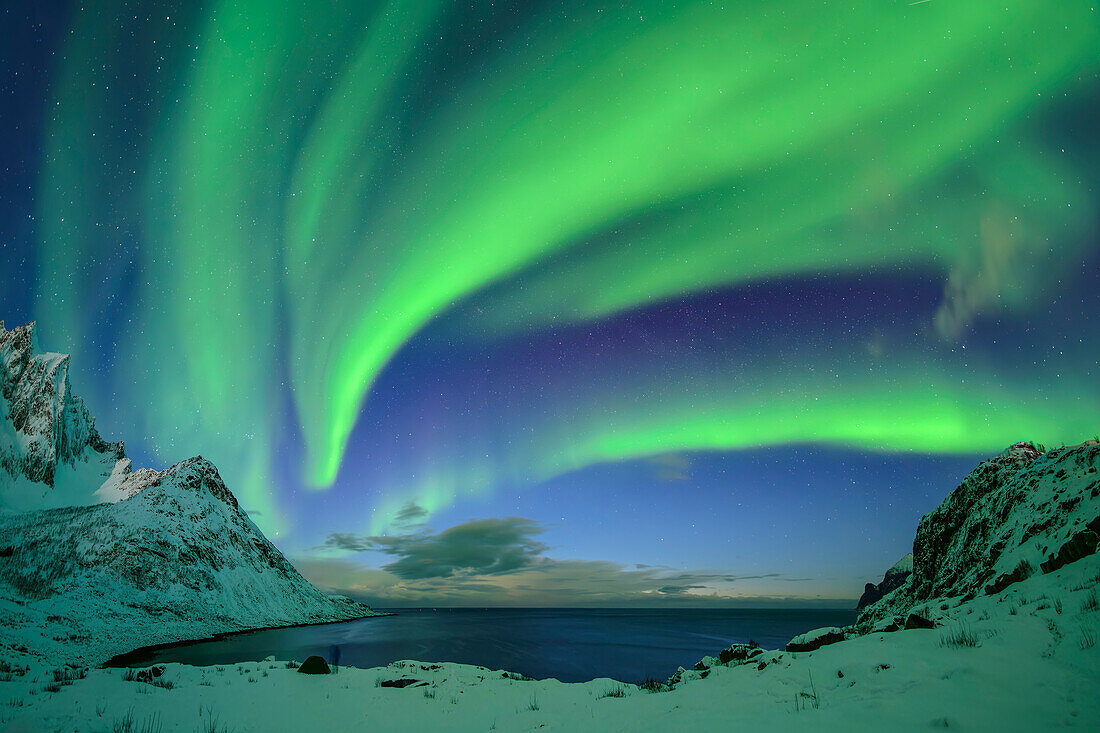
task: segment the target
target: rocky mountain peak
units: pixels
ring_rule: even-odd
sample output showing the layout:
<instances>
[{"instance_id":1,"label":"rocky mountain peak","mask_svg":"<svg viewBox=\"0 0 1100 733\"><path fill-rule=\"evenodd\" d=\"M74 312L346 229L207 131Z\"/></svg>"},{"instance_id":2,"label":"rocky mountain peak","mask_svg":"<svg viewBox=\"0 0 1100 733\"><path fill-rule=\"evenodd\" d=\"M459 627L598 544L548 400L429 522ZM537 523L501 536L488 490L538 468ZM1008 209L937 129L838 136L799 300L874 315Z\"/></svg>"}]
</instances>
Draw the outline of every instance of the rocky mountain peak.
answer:
<instances>
[{"instance_id":1,"label":"rocky mountain peak","mask_svg":"<svg viewBox=\"0 0 1100 733\"><path fill-rule=\"evenodd\" d=\"M235 511L241 513L237 499L227 487L214 464L199 455L180 462L165 470L157 472L146 469L128 474L122 483L120 488L127 498L149 488L168 484L198 493L208 493L216 499L228 505Z\"/></svg>"},{"instance_id":2,"label":"rocky mountain peak","mask_svg":"<svg viewBox=\"0 0 1100 733\"><path fill-rule=\"evenodd\" d=\"M898 587L886 591L862 609L860 624L865 626L890 617L902 616L915 606L943 599L966 599L993 594L1040 571L1049 573L1071 560L1094 551L1100 523L1100 444L1090 442L1043 451L1029 442L1016 443L996 457L983 462L969 474L938 508L921 518L913 544L912 571Z\"/></svg>"},{"instance_id":3,"label":"rocky mountain peak","mask_svg":"<svg viewBox=\"0 0 1100 733\"><path fill-rule=\"evenodd\" d=\"M0 320L0 391L3 425L0 435L0 468L13 475L53 487L59 464L73 464L87 459L86 453L91 452L115 461L125 458L124 444L105 442L96 431L95 422L82 399L73 394L69 380L70 355L41 351L37 343L36 328L33 322L9 331Z\"/></svg>"},{"instance_id":4,"label":"rocky mountain peak","mask_svg":"<svg viewBox=\"0 0 1100 733\"><path fill-rule=\"evenodd\" d=\"M0 321L0 513L0 609L5 615L0 626L0 647L9 634L22 634L32 654L64 654L81 663L100 663L108 657L144 645L251 628L335 621L374 615L369 607L342 597L327 596L306 581L246 515L212 463L198 455L161 471L133 468L120 443L103 442L82 399L72 394L68 376L69 356L39 350L33 323L8 331ZM35 630L61 618L68 627L65 638L80 638L82 644L58 646Z\"/></svg>"}]
</instances>

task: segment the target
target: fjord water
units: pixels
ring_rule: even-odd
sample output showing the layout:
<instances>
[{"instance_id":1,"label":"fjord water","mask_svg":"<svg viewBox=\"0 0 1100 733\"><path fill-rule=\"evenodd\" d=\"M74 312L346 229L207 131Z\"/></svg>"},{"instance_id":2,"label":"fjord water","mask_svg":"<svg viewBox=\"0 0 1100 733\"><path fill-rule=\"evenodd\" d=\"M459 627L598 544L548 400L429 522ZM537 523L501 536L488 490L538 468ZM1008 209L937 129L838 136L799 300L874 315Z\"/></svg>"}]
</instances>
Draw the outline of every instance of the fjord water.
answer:
<instances>
[{"instance_id":1,"label":"fjord water","mask_svg":"<svg viewBox=\"0 0 1100 733\"><path fill-rule=\"evenodd\" d=\"M234 635L224 639L162 649L141 660L144 665L154 662L180 662L199 666L261 660L272 654L279 660L302 660L317 653L329 660L338 646L342 666L374 667L405 659L433 662L456 662L521 673L531 677L574 682L606 677L636 684L650 678L663 681L681 666L689 668L704 655L714 655L732 643L753 640L765 648L780 648L796 634L818 627L847 625L855 621L855 611L831 609L395 609L396 616L367 618L343 623L259 631Z\"/></svg>"}]
</instances>

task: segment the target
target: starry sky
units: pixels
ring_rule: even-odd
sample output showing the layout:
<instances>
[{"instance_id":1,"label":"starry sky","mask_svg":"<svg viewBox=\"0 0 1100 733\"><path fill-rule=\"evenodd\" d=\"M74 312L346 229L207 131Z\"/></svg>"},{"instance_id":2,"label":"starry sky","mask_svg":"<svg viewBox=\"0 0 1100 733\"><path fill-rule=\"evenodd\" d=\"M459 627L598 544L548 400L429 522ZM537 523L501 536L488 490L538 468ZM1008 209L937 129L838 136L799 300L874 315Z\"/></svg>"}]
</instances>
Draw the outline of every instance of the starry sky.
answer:
<instances>
[{"instance_id":1,"label":"starry sky","mask_svg":"<svg viewBox=\"0 0 1100 733\"><path fill-rule=\"evenodd\" d=\"M910 547L916 525L978 461L1020 439L1071 444L1100 433L1100 249L1097 184L1100 167L1100 17L1089 2L1023 0L1003 6L952 2L490 2L287 0L167 1L6 3L0 16L0 315L9 325L37 319L42 347L74 354L72 380L108 439L123 439L136 464L161 468L197 453L213 460L254 520L314 582L382 605L845 605Z\"/></svg>"}]
</instances>

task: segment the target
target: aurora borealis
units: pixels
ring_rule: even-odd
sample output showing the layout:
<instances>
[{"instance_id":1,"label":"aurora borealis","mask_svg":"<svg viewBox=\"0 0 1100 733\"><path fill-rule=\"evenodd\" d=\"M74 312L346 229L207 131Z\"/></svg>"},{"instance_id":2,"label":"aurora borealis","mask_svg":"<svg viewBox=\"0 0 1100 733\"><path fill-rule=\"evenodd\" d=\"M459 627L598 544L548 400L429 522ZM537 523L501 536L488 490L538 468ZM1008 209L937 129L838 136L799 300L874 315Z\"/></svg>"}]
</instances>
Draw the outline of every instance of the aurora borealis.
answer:
<instances>
[{"instance_id":1,"label":"aurora borealis","mask_svg":"<svg viewBox=\"0 0 1100 733\"><path fill-rule=\"evenodd\" d=\"M4 23L21 37L4 63L17 70L3 100L12 176L4 190L4 320L38 320L44 346L74 353L75 387L88 401L102 431L157 467L198 453L212 459L263 530L296 554L309 555L333 532L378 536L454 526L474 517L524 517L544 526L546 546L559 557L825 578L810 592L835 597L862 587L849 563L862 552L901 555L916 523L978 459L1021 439L1074 443L1100 432L1098 222L1100 19L1089 3L1026 0L1007 7L938 1L837 3L581 2L145 2L103 0L7 13ZM819 558L777 569L774 547L795 537L790 552ZM829 516L845 529L833 536L817 524Z\"/></svg>"}]
</instances>

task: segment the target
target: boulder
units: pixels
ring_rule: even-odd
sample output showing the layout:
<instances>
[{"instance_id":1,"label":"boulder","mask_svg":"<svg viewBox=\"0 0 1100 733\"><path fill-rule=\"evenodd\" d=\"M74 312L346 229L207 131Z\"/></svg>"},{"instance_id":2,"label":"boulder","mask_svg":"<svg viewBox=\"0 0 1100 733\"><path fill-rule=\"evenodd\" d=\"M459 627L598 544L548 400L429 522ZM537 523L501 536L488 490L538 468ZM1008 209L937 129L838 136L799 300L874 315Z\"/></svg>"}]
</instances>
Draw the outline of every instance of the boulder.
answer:
<instances>
[{"instance_id":1,"label":"boulder","mask_svg":"<svg viewBox=\"0 0 1100 733\"><path fill-rule=\"evenodd\" d=\"M327 662L320 656L314 655L306 659L298 669L298 673L311 674L330 674L331 672Z\"/></svg>"},{"instance_id":2,"label":"boulder","mask_svg":"<svg viewBox=\"0 0 1100 733\"><path fill-rule=\"evenodd\" d=\"M1025 580L1034 573L1034 568L1032 564L1026 560L1022 560L1013 571L1001 575L985 587L985 593L988 595L998 593L1010 585Z\"/></svg>"},{"instance_id":3,"label":"boulder","mask_svg":"<svg viewBox=\"0 0 1100 733\"><path fill-rule=\"evenodd\" d=\"M931 629L935 628L935 622L915 613L910 613L905 621L904 627L906 630L915 629Z\"/></svg>"},{"instance_id":4,"label":"boulder","mask_svg":"<svg viewBox=\"0 0 1100 733\"><path fill-rule=\"evenodd\" d=\"M795 637L786 646L786 652L797 652L812 651L824 646L842 641L846 638L844 630L838 627L825 627L810 631Z\"/></svg>"},{"instance_id":5,"label":"boulder","mask_svg":"<svg viewBox=\"0 0 1100 733\"><path fill-rule=\"evenodd\" d=\"M728 648L721 651L718 658L719 664L728 665L732 662L742 663L764 651L757 646L749 644L733 644Z\"/></svg>"},{"instance_id":6,"label":"boulder","mask_svg":"<svg viewBox=\"0 0 1100 733\"><path fill-rule=\"evenodd\" d=\"M899 617L890 617L881 620L871 628L871 632L877 632L890 633L898 631L903 628L904 621Z\"/></svg>"}]
</instances>

